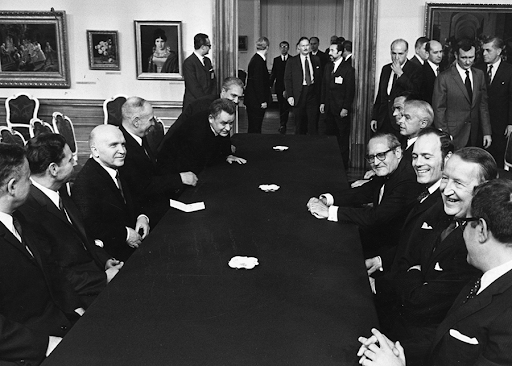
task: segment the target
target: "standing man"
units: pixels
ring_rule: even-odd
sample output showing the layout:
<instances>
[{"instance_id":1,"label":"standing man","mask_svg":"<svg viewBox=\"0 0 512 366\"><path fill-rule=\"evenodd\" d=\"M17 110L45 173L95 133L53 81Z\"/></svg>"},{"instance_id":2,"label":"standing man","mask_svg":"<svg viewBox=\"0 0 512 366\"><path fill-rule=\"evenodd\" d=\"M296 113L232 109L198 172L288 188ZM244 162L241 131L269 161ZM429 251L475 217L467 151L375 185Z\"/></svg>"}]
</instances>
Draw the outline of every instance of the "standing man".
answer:
<instances>
[{"instance_id":1,"label":"standing man","mask_svg":"<svg viewBox=\"0 0 512 366\"><path fill-rule=\"evenodd\" d=\"M280 114L280 125L278 132L282 134L286 134L286 126L288 121L290 106L286 100L284 80L284 76L286 64L290 56L288 54L289 48L289 44L287 41L283 41L279 44L281 55L274 58L273 63L270 80L271 87L274 83L275 91L277 96Z\"/></svg>"},{"instance_id":2,"label":"standing man","mask_svg":"<svg viewBox=\"0 0 512 366\"><path fill-rule=\"evenodd\" d=\"M415 54L409 61L416 64L418 66L423 66L428 57L428 55L426 51L426 45L430 40L429 38L422 36L417 39L415 43Z\"/></svg>"},{"instance_id":3,"label":"standing man","mask_svg":"<svg viewBox=\"0 0 512 366\"><path fill-rule=\"evenodd\" d=\"M311 55L318 56L320 60L322 68L322 76L323 74L323 70L325 66L329 61L329 57L328 53L325 53L320 50L319 51L319 46L320 42L318 37L314 36L309 39L311 51Z\"/></svg>"},{"instance_id":4,"label":"standing man","mask_svg":"<svg viewBox=\"0 0 512 366\"><path fill-rule=\"evenodd\" d=\"M459 149L466 146L478 146L482 144L484 148L488 148L492 142L490 121L488 108L486 83L484 74L481 70L472 68L475 58L475 47L472 41L464 38L455 45L454 53L456 58L456 63L437 77L434 85L433 106L435 117L434 123L436 127L448 133L453 137L455 148ZM483 139L479 141L479 131L483 131Z\"/></svg>"},{"instance_id":5,"label":"standing man","mask_svg":"<svg viewBox=\"0 0 512 366\"><path fill-rule=\"evenodd\" d=\"M343 62L343 47L342 43L337 43L330 46L329 56L332 62L326 65L320 101L320 111L322 114L326 113L327 133L335 135L337 139L345 169L348 169L349 157L350 133L350 123L349 112L351 111L355 93L355 69L348 63Z\"/></svg>"},{"instance_id":6,"label":"standing man","mask_svg":"<svg viewBox=\"0 0 512 366\"><path fill-rule=\"evenodd\" d=\"M370 126L373 132L377 132L392 133L399 138L401 138L398 125L394 122L392 106L395 98L403 92L407 92L414 94L418 91L421 81L420 67L413 63L407 61L408 43L402 39L395 39L391 45L391 55L392 63L385 65L382 69L378 89L378 93L374 104Z\"/></svg>"},{"instance_id":7,"label":"standing man","mask_svg":"<svg viewBox=\"0 0 512 366\"><path fill-rule=\"evenodd\" d=\"M443 52L442 45L437 41L433 40L426 43L425 50L428 56L426 61L422 67L422 86L420 90L421 95L423 100L427 102L432 106L432 97L434 88L434 84L437 77L444 69L441 65L443 57Z\"/></svg>"},{"instance_id":8,"label":"standing man","mask_svg":"<svg viewBox=\"0 0 512 366\"><path fill-rule=\"evenodd\" d=\"M317 123L318 119L321 76L321 67L319 57L309 55L310 47L308 37L301 37L297 43L297 47L299 54L291 58L287 63L285 70L285 89L288 103L294 108L294 115L296 127L295 134L305 134L316 135L318 128Z\"/></svg>"},{"instance_id":9,"label":"standing man","mask_svg":"<svg viewBox=\"0 0 512 366\"><path fill-rule=\"evenodd\" d=\"M352 49L352 41L349 41L347 40L342 42L343 54L342 53L343 61L344 63L348 63L352 66L353 66Z\"/></svg>"},{"instance_id":10,"label":"standing man","mask_svg":"<svg viewBox=\"0 0 512 366\"><path fill-rule=\"evenodd\" d=\"M194 51L183 63L183 75L185 83L185 90L183 102L183 111L194 100L207 95L215 94L215 74L212 65L211 60L206 56L209 52L211 48L211 44L207 34L199 33L194 36Z\"/></svg>"},{"instance_id":11,"label":"standing man","mask_svg":"<svg viewBox=\"0 0 512 366\"><path fill-rule=\"evenodd\" d=\"M270 102L271 93L270 88L270 81L266 62L266 58L269 47L269 40L265 37L260 37L256 43L256 53L251 59L248 66L248 73L247 86L245 92L245 104L247 109L248 121L248 133L261 133L262 124L266 110Z\"/></svg>"},{"instance_id":12,"label":"standing man","mask_svg":"<svg viewBox=\"0 0 512 366\"><path fill-rule=\"evenodd\" d=\"M497 37L489 37L484 40L483 49L484 64L481 64L478 68L482 70L486 76L489 112L492 130L492 144L489 151L495 159L499 168L504 168L504 156L506 148L507 140L512 131L512 65L506 62L503 62L501 56L504 46L503 40Z\"/></svg>"}]
</instances>

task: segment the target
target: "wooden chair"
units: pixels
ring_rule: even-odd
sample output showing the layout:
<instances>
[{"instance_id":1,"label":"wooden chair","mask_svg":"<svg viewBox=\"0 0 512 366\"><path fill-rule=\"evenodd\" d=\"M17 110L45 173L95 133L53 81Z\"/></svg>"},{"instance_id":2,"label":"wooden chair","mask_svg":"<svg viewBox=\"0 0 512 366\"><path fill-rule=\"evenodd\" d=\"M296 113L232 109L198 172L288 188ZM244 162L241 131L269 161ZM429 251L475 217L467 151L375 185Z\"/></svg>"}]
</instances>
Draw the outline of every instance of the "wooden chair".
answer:
<instances>
[{"instance_id":1,"label":"wooden chair","mask_svg":"<svg viewBox=\"0 0 512 366\"><path fill-rule=\"evenodd\" d=\"M121 110L122 106L126 101L128 97L125 95L117 95L113 97L105 100L103 104L104 118L104 124L112 124L120 127L122 120L122 112Z\"/></svg>"},{"instance_id":2,"label":"wooden chair","mask_svg":"<svg viewBox=\"0 0 512 366\"><path fill-rule=\"evenodd\" d=\"M37 136L42 133L53 133L54 131L52 125L39 119L40 118L32 118L30 121L29 131L30 135L30 138Z\"/></svg>"},{"instance_id":3,"label":"wooden chair","mask_svg":"<svg viewBox=\"0 0 512 366\"><path fill-rule=\"evenodd\" d=\"M5 103L7 127L14 131L15 130L21 132L25 140L30 137L30 120L33 118L37 118L39 107L39 103L38 99L30 95L23 93L19 93L6 99Z\"/></svg>"},{"instance_id":4,"label":"wooden chair","mask_svg":"<svg viewBox=\"0 0 512 366\"><path fill-rule=\"evenodd\" d=\"M59 112L54 112L52 120L53 127L55 132L61 134L65 139L73 154L73 159L74 157L75 162L78 162L78 153L77 148L76 137L72 121L66 116Z\"/></svg>"},{"instance_id":5,"label":"wooden chair","mask_svg":"<svg viewBox=\"0 0 512 366\"><path fill-rule=\"evenodd\" d=\"M11 130L10 128L3 126L1 127L0 128L0 132L1 142L5 143L16 144L21 145L19 146L24 146L26 142L23 136L20 132L15 130Z\"/></svg>"},{"instance_id":6,"label":"wooden chair","mask_svg":"<svg viewBox=\"0 0 512 366\"><path fill-rule=\"evenodd\" d=\"M156 155L158 151L158 148L164 137L165 131L165 127L163 123L160 119L156 117L155 119L155 123L150 129L146 137L149 146L152 152Z\"/></svg>"}]
</instances>

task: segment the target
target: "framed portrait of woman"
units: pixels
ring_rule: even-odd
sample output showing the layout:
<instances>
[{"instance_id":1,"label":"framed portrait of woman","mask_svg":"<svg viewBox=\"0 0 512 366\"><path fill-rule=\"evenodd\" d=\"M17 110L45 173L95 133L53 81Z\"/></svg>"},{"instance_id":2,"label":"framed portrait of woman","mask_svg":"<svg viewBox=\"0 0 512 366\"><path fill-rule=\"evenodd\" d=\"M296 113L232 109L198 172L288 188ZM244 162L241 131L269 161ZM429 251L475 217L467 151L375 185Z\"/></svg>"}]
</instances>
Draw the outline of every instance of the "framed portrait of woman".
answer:
<instances>
[{"instance_id":1,"label":"framed portrait of woman","mask_svg":"<svg viewBox=\"0 0 512 366\"><path fill-rule=\"evenodd\" d=\"M137 79L150 80L182 80L181 70L182 64L182 44L181 40L182 30L180 21L134 21L135 27L135 31L137 70Z\"/></svg>"}]
</instances>

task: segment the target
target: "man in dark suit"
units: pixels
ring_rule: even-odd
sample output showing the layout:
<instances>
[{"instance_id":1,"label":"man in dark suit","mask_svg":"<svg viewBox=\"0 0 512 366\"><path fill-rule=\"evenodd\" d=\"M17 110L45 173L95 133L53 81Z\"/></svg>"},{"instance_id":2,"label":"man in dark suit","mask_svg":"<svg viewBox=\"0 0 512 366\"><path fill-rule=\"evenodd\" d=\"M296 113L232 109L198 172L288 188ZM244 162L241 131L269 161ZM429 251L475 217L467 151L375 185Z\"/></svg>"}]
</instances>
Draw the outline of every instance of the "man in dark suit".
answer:
<instances>
[{"instance_id":1,"label":"man in dark suit","mask_svg":"<svg viewBox=\"0 0 512 366\"><path fill-rule=\"evenodd\" d=\"M407 60L408 45L406 41L402 39L397 39L391 43L391 55L392 63L385 65L382 69L379 83L377 96L374 104L370 126L373 132L393 133L401 140L398 124L394 123L392 107L394 99L403 92L408 92L414 94L418 92L421 82L421 76L420 67L413 63Z\"/></svg>"},{"instance_id":2,"label":"man in dark suit","mask_svg":"<svg viewBox=\"0 0 512 366\"><path fill-rule=\"evenodd\" d=\"M187 170L199 174L206 166L225 161L230 163L236 162L240 164L245 164L246 160L233 155L231 149L230 131L235 118L236 106L233 102L227 99L218 99L211 104L208 111L200 112L190 117L186 124L182 125L171 138L167 140L162 150L158 161L159 169L169 172L173 172Z\"/></svg>"},{"instance_id":3,"label":"man in dark suit","mask_svg":"<svg viewBox=\"0 0 512 366\"><path fill-rule=\"evenodd\" d=\"M442 45L438 42L434 40L426 43L425 50L428 54L428 58L422 67L422 86L420 91L422 99L432 105L432 97L434 88L434 84L437 77L444 69L441 64L443 56L443 52Z\"/></svg>"},{"instance_id":4,"label":"man in dark suit","mask_svg":"<svg viewBox=\"0 0 512 366\"><path fill-rule=\"evenodd\" d=\"M56 347L74 323L84 311L76 295L69 284L60 277L54 276L59 273L51 271L45 257L38 251L39 239L16 209L24 203L30 191L30 172L23 148L15 145L0 143L0 310L0 358L2 364L37 365Z\"/></svg>"},{"instance_id":5,"label":"man in dark suit","mask_svg":"<svg viewBox=\"0 0 512 366\"><path fill-rule=\"evenodd\" d=\"M40 249L60 270L72 285L84 304L88 306L105 287L107 283L115 276L123 264L109 255L91 239L87 236L84 225L78 209L65 190L65 186L73 173L74 159L71 151L62 135L56 134L40 134L27 142L27 156L31 172L32 185L26 202L19 209L33 229L41 237L46 239Z\"/></svg>"},{"instance_id":6,"label":"man in dark suit","mask_svg":"<svg viewBox=\"0 0 512 366\"><path fill-rule=\"evenodd\" d=\"M182 192L184 185L194 185L198 182L196 175L189 171L168 172L157 167L157 153L153 151L147 142L146 136L154 122L154 116L153 109L150 103L139 97L129 97L122 107L123 120L120 129L126 142L126 158L119 170L126 180L127 186L131 193L134 200L135 207L138 207L151 218L152 223L156 224L169 208L169 199L178 197Z\"/></svg>"},{"instance_id":7,"label":"man in dark suit","mask_svg":"<svg viewBox=\"0 0 512 366\"><path fill-rule=\"evenodd\" d=\"M465 245L468 253L467 258L469 263L484 273L482 277L470 282L462 289L448 313L435 332L426 365L448 366L455 365L512 365L512 348L510 347L512 314L512 236L509 223L512 218L510 199L512 192L512 183L507 180L493 180L478 186L466 219L462 219ZM359 337L362 346L358 353L362 358L360 363L381 366L405 365L406 354L409 362L409 355L398 342L394 343L373 328L373 336L368 339Z\"/></svg>"},{"instance_id":8,"label":"man in dark suit","mask_svg":"<svg viewBox=\"0 0 512 366\"><path fill-rule=\"evenodd\" d=\"M475 46L471 40L463 39L456 44L454 51L456 63L440 74L435 81L432 104L435 115L434 125L452 135L456 149L468 146L482 146L487 149L492 143L490 122L487 99L487 89L484 75L482 71L472 67L475 59ZM484 139L479 139L482 131Z\"/></svg>"},{"instance_id":9,"label":"man in dark suit","mask_svg":"<svg viewBox=\"0 0 512 366\"><path fill-rule=\"evenodd\" d=\"M140 207L135 207L131 193L123 172L119 168L123 166L127 152L123 135L117 126L109 125L99 125L92 130L89 142L92 156L86 163L77 176L73 186L72 197L80 211L84 220L86 230L89 237L101 240L106 251L113 257L125 262L134 251L149 234L149 220L147 216L141 213Z\"/></svg>"},{"instance_id":10,"label":"man in dark suit","mask_svg":"<svg viewBox=\"0 0 512 366\"><path fill-rule=\"evenodd\" d=\"M421 185L417 183L415 173L410 163L402 159L402 149L396 137L392 134L375 134L368 143L368 154L366 158L375 173L375 177L367 183L359 187L342 190L335 200L331 194L324 194L317 198L311 198L307 205L311 214L317 218L340 222L350 222L358 225L361 236L361 240L366 257L372 257L391 247L396 245L403 222L416 200L422 189ZM373 205L361 207L369 203Z\"/></svg>"},{"instance_id":11,"label":"man in dark suit","mask_svg":"<svg viewBox=\"0 0 512 366\"><path fill-rule=\"evenodd\" d=\"M422 36L417 39L415 43L415 54L409 61L415 64L420 67L424 65L424 64L427 59L428 55L426 51L426 46L430 39L426 37Z\"/></svg>"},{"instance_id":12,"label":"man in dark suit","mask_svg":"<svg viewBox=\"0 0 512 366\"><path fill-rule=\"evenodd\" d=\"M183 76L185 83L185 90L183 102L183 110L185 110L192 101L204 96L209 95L216 94L215 89L216 82L215 75L211 61L206 55L210 52L211 44L207 34L199 33L194 36L194 51L183 63Z\"/></svg>"},{"instance_id":13,"label":"man in dark suit","mask_svg":"<svg viewBox=\"0 0 512 366\"><path fill-rule=\"evenodd\" d=\"M188 106L180 115L176 120L169 128L162 141L158 149L159 154L165 144L165 141L170 138L181 125L187 122L188 119L193 115L200 112L208 110L212 102L218 98L218 96L213 95L209 95L200 98L192 102ZM221 89L220 98L228 99L233 101L237 106L244 93L244 84L238 77L228 77L223 80ZM157 161L160 157L160 153L157 158Z\"/></svg>"},{"instance_id":14,"label":"man in dark suit","mask_svg":"<svg viewBox=\"0 0 512 366\"><path fill-rule=\"evenodd\" d=\"M337 139L345 169L348 169L349 157L350 133L350 119L349 114L352 108L355 92L355 69L348 63L343 63L343 46L340 42L330 46L329 56L332 62L326 65L322 87L320 102L320 112L326 115L327 134L335 135Z\"/></svg>"},{"instance_id":15,"label":"man in dark suit","mask_svg":"<svg viewBox=\"0 0 512 366\"><path fill-rule=\"evenodd\" d=\"M484 64L478 66L484 73L486 77L489 111L492 130L492 144L489 148L489 152L494 156L499 168L504 168L504 155L508 138L512 132L512 65L502 60L501 56L504 46L504 42L499 38L495 37L491 37L484 40L483 49Z\"/></svg>"},{"instance_id":16,"label":"man in dark suit","mask_svg":"<svg viewBox=\"0 0 512 366\"><path fill-rule=\"evenodd\" d=\"M286 95L288 103L293 107L296 127L295 134L308 134L312 135L317 134L318 128L317 124L318 120L321 77L322 77L320 61L318 57L309 55L310 47L308 37L301 37L297 45L299 54L289 59L286 65L284 78Z\"/></svg>"},{"instance_id":17,"label":"man in dark suit","mask_svg":"<svg viewBox=\"0 0 512 366\"><path fill-rule=\"evenodd\" d=\"M290 56L288 55L289 45L288 41L282 41L279 46L280 47L281 55L274 58L270 79L271 86L274 84L275 91L277 96L280 114L280 125L278 132L282 134L286 134L286 126L288 121L290 106L286 100L284 80L284 76L286 64Z\"/></svg>"},{"instance_id":18,"label":"man in dark suit","mask_svg":"<svg viewBox=\"0 0 512 366\"><path fill-rule=\"evenodd\" d=\"M261 133L262 124L266 110L270 102L271 93L269 76L266 61L269 45L269 40L265 37L260 37L256 43L256 53L251 59L248 66L248 75L247 84L245 92L244 104L246 105L248 118L248 133Z\"/></svg>"},{"instance_id":19,"label":"man in dark suit","mask_svg":"<svg viewBox=\"0 0 512 366\"><path fill-rule=\"evenodd\" d=\"M347 63L351 66L353 66L352 44L352 41L351 41L346 40L342 42L343 55L342 53L343 61L343 63Z\"/></svg>"},{"instance_id":20,"label":"man in dark suit","mask_svg":"<svg viewBox=\"0 0 512 366\"><path fill-rule=\"evenodd\" d=\"M383 291L396 295L396 305L381 322L390 336L400 340L415 365L421 365L428 351L437 327L445 317L459 292L479 271L467 263L467 250L464 244L462 227L459 220L466 218L473 196L473 189L480 184L497 176L497 167L491 155L483 149L472 147L456 150L446 163L440 187L442 194L443 204L434 206L422 215L416 227L412 229L411 240L416 242L409 245L409 251L401 258L393 279Z\"/></svg>"}]
</instances>

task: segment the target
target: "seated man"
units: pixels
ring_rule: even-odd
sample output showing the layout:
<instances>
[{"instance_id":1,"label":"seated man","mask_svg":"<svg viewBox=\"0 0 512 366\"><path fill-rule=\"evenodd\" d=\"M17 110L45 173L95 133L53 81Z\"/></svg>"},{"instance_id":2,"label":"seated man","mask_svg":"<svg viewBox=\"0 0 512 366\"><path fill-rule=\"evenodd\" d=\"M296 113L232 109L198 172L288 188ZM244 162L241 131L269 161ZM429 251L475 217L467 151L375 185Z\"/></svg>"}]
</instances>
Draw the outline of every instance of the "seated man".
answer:
<instances>
[{"instance_id":1,"label":"seated man","mask_svg":"<svg viewBox=\"0 0 512 366\"><path fill-rule=\"evenodd\" d=\"M50 268L39 248L37 235L30 230L30 226L24 220L22 215L14 211L25 202L30 189L30 171L23 147L15 145L0 143L0 339L0 360L9 363L38 365L58 344L70 328L84 311L76 295L70 285L63 278L55 276L56 272L47 272Z\"/></svg>"},{"instance_id":2,"label":"seated man","mask_svg":"<svg viewBox=\"0 0 512 366\"><path fill-rule=\"evenodd\" d=\"M466 217L462 219L463 231L468 263L482 271L483 275L468 283L460 292L449 312L435 332L426 365L448 366L457 365L512 365L512 329L509 325L512 321L512 227L510 223L512 219L512 181L499 179L482 184L477 188ZM407 351L397 341L396 345L375 329L372 329L373 336L368 339L360 337L361 347L357 355L361 357L360 364L386 366L405 365ZM411 366L416 364L408 362Z\"/></svg>"},{"instance_id":3,"label":"seated man","mask_svg":"<svg viewBox=\"0 0 512 366\"><path fill-rule=\"evenodd\" d=\"M173 171L172 173L162 171L157 168L156 151L152 151L147 141L146 136L154 122L153 108L150 103L140 97L129 97L122 107L123 120L120 129L124 137L126 148L125 160L119 170L126 181L125 186L131 192L135 206L141 207L152 219L152 223L156 224L169 208L169 198L176 198L181 194L184 185L196 186L197 178L194 173L184 170Z\"/></svg>"},{"instance_id":4,"label":"seated man","mask_svg":"<svg viewBox=\"0 0 512 366\"><path fill-rule=\"evenodd\" d=\"M443 320L458 294L471 278L479 274L478 270L468 264L466 260L467 252L463 237L463 226L458 223L466 216L472 200L474 187L497 176L497 169L495 161L489 153L479 148L463 148L453 153L447 162L442 175L440 188L442 195L443 204L434 206L423 214L415 227L411 229L409 250L397 264L397 269L391 281L377 281L376 290L395 295L395 306L381 319L381 324L391 336L399 339L412 360L411 364L420 365L434 336L436 327Z\"/></svg>"},{"instance_id":5,"label":"seated man","mask_svg":"<svg viewBox=\"0 0 512 366\"><path fill-rule=\"evenodd\" d=\"M92 157L85 164L77 176L73 186L72 197L80 211L84 220L86 230L89 237L101 240L106 251L113 257L125 262L133 252L149 234L149 220L147 216L141 213L141 208L135 205L128 185L124 177L124 173L118 169L124 165L126 155L125 140L119 128L112 125L99 125L92 130L89 141Z\"/></svg>"},{"instance_id":6,"label":"seated man","mask_svg":"<svg viewBox=\"0 0 512 366\"><path fill-rule=\"evenodd\" d=\"M190 170L198 175L206 166L224 160L230 163L236 162L240 164L245 164L247 160L235 156L231 154L231 148L230 131L235 118L236 108L235 103L227 99L217 99L211 105L208 111L200 112L190 117L186 124L183 124L164 144L159 154L158 165L162 171L173 172L185 171Z\"/></svg>"},{"instance_id":7,"label":"seated man","mask_svg":"<svg viewBox=\"0 0 512 366\"><path fill-rule=\"evenodd\" d=\"M402 224L422 189L421 185L416 182L416 176L410 162L403 159L401 146L397 138L392 134L377 133L369 141L366 159L375 173L375 177L369 182L361 186L343 190L336 200L329 194L324 194L318 198L311 198L307 205L311 214L320 219L326 219L330 221L351 222L359 226L362 244L366 256L373 256L385 249L396 245ZM362 205L371 203L372 207L361 207Z\"/></svg>"},{"instance_id":8,"label":"seated man","mask_svg":"<svg viewBox=\"0 0 512 366\"><path fill-rule=\"evenodd\" d=\"M213 95L206 95L191 102L170 127L167 132L159 147L159 151L164 147L165 141L171 137L180 126L188 120L194 114L208 110L211 104L217 97ZM228 77L224 79L221 90L220 97L231 100L237 105L244 92L244 84L239 78L233 77Z\"/></svg>"},{"instance_id":9,"label":"seated man","mask_svg":"<svg viewBox=\"0 0 512 366\"><path fill-rule=\"evenodd\" d=\"M27 142L27 156L31 172L32 185L26 202L19 209L38 236L45 239L41 244L46 244L39 248L50 260L55 262L67 279L71 283L83 302L85 306L89 306L95 298L105 287L108 281L114 277L122 266L122 262L113 259L86 234L84 224L80 215L78 209L65 190L59 191L73 175L74 157L62 134L40 134Z\"/></svg>"}]
</instances>

